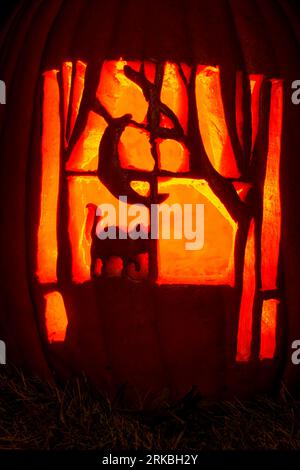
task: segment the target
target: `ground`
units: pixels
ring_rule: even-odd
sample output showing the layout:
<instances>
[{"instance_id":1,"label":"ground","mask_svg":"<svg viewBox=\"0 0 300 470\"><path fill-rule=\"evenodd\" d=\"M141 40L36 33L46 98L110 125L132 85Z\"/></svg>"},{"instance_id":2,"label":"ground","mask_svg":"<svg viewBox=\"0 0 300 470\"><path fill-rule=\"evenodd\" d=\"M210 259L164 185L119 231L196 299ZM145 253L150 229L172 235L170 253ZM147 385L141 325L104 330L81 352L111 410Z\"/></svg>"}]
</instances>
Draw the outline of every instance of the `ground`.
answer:
<instances>
[{"instance_id":1,"label":"ground","mask_svg":"<svg viewBox=\"0 0 300 470\"><path fill-rule=\"evenodd\" d=\"M77 378L62 386L49 385L36 378L25 377L22 372L11 367L0 367L0 450L9 449L57 450L72 449L89 450L101 449L118 450L122 449L165 450L246 450L268 449L285 450L300 449L300 399L291 396L283 385L280 395L276 399L263 396L257 397L251 401L242 402L237 399L224 402L208 402L192 392L179 402L171 405L161 400L161 404L154 411L126 410L117 399L111 402L93 389L84 377Z\"/></svg>"}]
</instances>

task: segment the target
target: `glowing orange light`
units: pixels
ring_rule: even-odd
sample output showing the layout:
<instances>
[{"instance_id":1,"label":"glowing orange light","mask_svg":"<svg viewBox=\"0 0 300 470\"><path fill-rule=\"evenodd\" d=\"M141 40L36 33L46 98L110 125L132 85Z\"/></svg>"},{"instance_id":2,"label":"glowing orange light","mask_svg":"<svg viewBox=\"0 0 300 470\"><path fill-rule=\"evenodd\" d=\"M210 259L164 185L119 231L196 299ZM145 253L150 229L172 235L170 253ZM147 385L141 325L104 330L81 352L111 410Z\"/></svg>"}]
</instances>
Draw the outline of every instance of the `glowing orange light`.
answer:
<instances>
[{"instance_id":1,"label":"glowing orange light","mask_svg":"<svg viewBox=\"0 0 300 470\"><path fill-rule=\"evenodd\" d=\"M123 202L119 202L99 180L97 177L89 176L68 176L69 207L69 211L68 232L71 245L72 263L72 280L76 283L81 283L90 280L91 252L91 247L92 241L91 232L94 221L94 217L89 213L88 205L93 204L97 206L104 203L112 204L115 208L117 221L119 221L119 207L126 207L126 210L132 206ZM122 230L127 231L128 226L123 224L117 224Z\"/></svg>"},{"instance_id":2,"label":"glowing orange light","mask_svg":"<svg viewBox=\"0 0 300 470\"><path fill-rule=\"evenodd\" d=\"M72 93L71 100L72 100L71 105L70 129L70 135L71 135L77 118L82 97L84 86L86 68L86 64L80 61L77 61L75 67L75 74Z\"/></svg>"},{"instance_id":3,"label":"glowing orange light","mask_svg":"<svg viewBox=\"0 0 300 470\"><path fill-rule=\"evenodd\" d=\"M72 151L68 161L66 164L66 169L73 171L96 171L98 166L99 148L100 142L107 125L103 117L91 111L88 116L86 127L78 139Z\"/></svg>"},{"instance_id":4,"label":"glowing orange light","mask_svg":"<svg viewBox=\"0 0 300 470\"><path fill-rule=\"evenodd\" d=\"M205 149L209 159L216 170L224 177L239 177L240 175L236 162L229 135L224 114L223 102L221 93L220 80L220 73L218 67L204 66L198 66L196 80L196 96L198 115L199 127Z\"/></svg>"},{"instance_id":5,"label":"glowing orange light","mask_svg":"<svg viewBox=\"0 0 300 470\"><path fill-rule=\"evenodd\" d=\"M248 361L250 357L251 353L252 329L253 311L253 307L255 291L255 251L254 228L254 221L252 220L249 228L247 241L245 251L243 278L243 286L239 317L238 335L237 344L237 350L236 361Z\"/></svg>"},{"instance_id":6,"label":"glowing orange light","mask_svg":"<svg viewBox=\"0 0 300 470\"><path fill-rule=\"evenodd\" d=\"M269 143L267 159L266 172L263 190L263 213L261 243L262 249L262 264L261 268L262 284L262 289L267 290L276 289L276 282L279 253L281 218L280 193L279 179L280 175L281 134L282 128L283 94L282 81L273 79L271 91L271 101L269 125Z\"/></svg>"},{"instance_id":7,"label":"glowing orange light","mask_svg":"<svg viewBox=\"0 0 300 470\"><path fill-rule=\"evenodd\" d=\"M188 83L190 81L191 69L191 67L183 63L181 63L181 68L185 77Z\"/></svg>"},{"instance_id":8,"label":"glowing orange light","mask_svg":"<svg viewBox=\"0 0 300 470\"><path fill-rule=\"evenodd\" d=\"M148 171L152 171L154 167L154 160L151 151L149 140L149 133L143 130L134 127L128 126L124 131L121 136L118 147L119 151L119 155L121 166L124 168L131 168L143 170Z\"/></svg>"},{"instance_id":9,"label":"glowing orange light","mask_svg":"<svg viewBox=\"0 0 300 470\"><path fill-rule=\"evenodd\" d=\"M250 81L251 99L251 110L252 132L252 141L251 146L253 151L255 143L259 126L259 118L260 100L261 88L263 81L263 75L257 75L251 74L249 77Z\"/></svg>"},{"instance_id":10,"label":"glowing orange light","mask_svg":"<svg viewBox=\"0 0 300 470\"><path fill-rule=\"evenodd\" d=\"M72 68L73 70L72 62L64 62L62 66L62 71L63 93L63 104L64 126L64 136L65 146L67 142L66 130L67 128L68 113L70 100L71 87L72 77Z\"/></svg>"},{"instance_id":11,"label":"glowing orange light","mask_svg":"<svg viewBox=\"0 0 300 470\"><path fill-rule=\"evenodd\" d=\"M139 71L142 63L140 60L130 60L126 61L126 64L136 71L137 72ZM125 61L124 62L125 64Z\"/></svg>"},{"instance_id":12,"label":"glowing orange light","mask_svg":"<svg viewBox=\"0 0 300 470\"><path fill-rule=\"evenodd\" d=\"M90 279L90 274L91 258L90 254L92 238L91 237L91 231L93 223L93 218L89 217L88 204L94 204L97 206L104 200L109 199L109 193L105 186L101 184L97 177L80 176L68 177L69 199L69 236L71 244L72 260L72 278L74 282L78 283L86 281ZM90 230L86 229L88 225Z\"/></svg>"},{"instance_id":13,"label":"glowing orange light","mask_svg":"<svg viewBox=\"0 0 300 470\"><path fill-rule=\"evenodd\" d=\"M245 202L246 199L249 191L250 190L252 185L249 183L239 182L239 181L237 182L233 182L233 185L236 190L237 193L241 200Z\"/></svg>"},{"instance_id":14,"label":"glowing orange light","mask_svg":"<svg viewBox=\"0 0 300 470\"><path fill-rule=\"evenodd\" d=\"M105 61L102 67L99 86L97 92L97 96L99 100L108 111L114 118L123 116L125 114L130 113L135 121L142 122L146 116L148 105L139 86L129 79L126 76L123 69L127 62L120 60L118 61Z\"/></svg>"},{"instance_id":15,"label":"glowing orange light","mask_svg":"<svg viewBox=\"0 0 300 470\"><path fill-rule=\"evenodd\" d=\"M165 170L175 172L181 172L189 170L189 153L185 146L181 143L177 141L170 139L164 139L159 142L159 168Z\"/></svg>"},{"instance_id":16,"label":"glowing orange light","mask_svg":"<svg viewBox=\"0 0 300 470\"><path fill-rule=\"evenodd\" d=\"M96 258L95 262L94 275L99 276L100 276L102 272L103 264L102 260L100 258Z\"/></svg>"},{"instance_id":17,"label":"glowing orange light","mask_svg":"<svg viewBox=\"0 0 300 470\"><path fill-rule=\"evenodd\" d=\"M66 330L68 323L65 307L62 295L58 291L54 291L45 295L45 321L48 340L50 343L58 341L65 341Z\"/></svg>"},{"instance_id":18,"label":"glowing orange light","mask_svg":"<svg viewBox=\"0 0 300 470\"><path fill-rule=\"evenodd\" d=\"M37 266L37 276L40 282L44 283L56 281L57 245L57 209L59 186L60 164L60 131L59 96L59 88L57 80L57 71L54 70L44 73L43 125L42 132L42 165L41 188L40 218L39 222L38 233Z\"/></svg>"},{"instance_id":19,"label":"glowing orange light","mask_svg":"<svg viewBox=\"0 0 300 470\"><path fill-rule=\"evenodd\" d=\"M178 69L178 65L171 63L166 62L164 70L164 73L161 91L161 101L171 109L177 117L185 132L186 132L187 128L187 112L188 108L187 101L187 93L186 88L181 77ZM169 127L169 121L166 121L164 115L162 115L161 118L162 119L161 123L162 127Z\"/></svg>"},{"instance_id":20,"label":"glowing orange light","mask_svg":"<svg viewBox=\"0 0 300 470\"><path fill-rule=\"evenodd\" d=\"M131 180L130 185L137 193L138 194L144 196L149 196L150 194L150 186L149 182L143 181L132 181Z\"/></svg>"},{"instance_id":21,"label":"glowing orange light","mask_svg":"<svg viewBox=\"0 0 300 470\"><path fill-rule=\"evenodd\" d=\"M180 239L175 238L175 229L174 220L171 220L171 240L158 238L158 284L211 284L215 285L224 284L234 286L234 272L233 265L234 245L237 227L224 206L210 188L206 181L186 178L177 178L165 179L161 178L158 185L159 193L170 193L165 203L171 205L176 203L181 205L188 204L204 204L204 244L201 249L193 250L187 250L185 244L187 240L184 236Z\"/></svg>"},{"instance_id":22,"label":"glowing orange light","mask_svg":"<svg viewBox=\"0 0 300 470\"><path fill-rule=\"evenodd\" d=\"M279 301L275 299L269 299L263 301L262 311L261 326L261 334L260 355L260 359L272 359L274 356L276 345L276 326L277 312Z\"/></svg>"},{"instance_id":23,"label":"glowing orange light","mask_svg":"<svg viewBox=\"0 0 300 470\"><path fill-rule=\"evenodd\" d=\"M145 74L146 78L152 83L154 83L155 78L156 66L154 63L146 61L145 63L144 61L144 66Z\"/></svg>"}]
</instances>

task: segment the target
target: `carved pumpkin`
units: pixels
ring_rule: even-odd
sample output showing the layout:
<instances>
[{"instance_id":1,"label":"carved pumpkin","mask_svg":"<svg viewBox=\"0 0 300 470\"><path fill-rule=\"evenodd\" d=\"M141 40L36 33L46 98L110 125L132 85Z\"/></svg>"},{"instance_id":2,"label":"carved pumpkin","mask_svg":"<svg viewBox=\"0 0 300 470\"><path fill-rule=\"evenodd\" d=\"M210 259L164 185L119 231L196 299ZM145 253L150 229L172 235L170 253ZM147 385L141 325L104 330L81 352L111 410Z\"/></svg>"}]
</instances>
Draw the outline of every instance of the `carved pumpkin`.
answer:
<instances>
[{"instance_id":1,"label":"carved pumpkin","mask_svg":"<svg viewBox=\"0 0 300 470\"><path fill-rule=\"evenodd\" d=\"M299 301L297 297L299 249L294 214L298 189L296 110L289 100L289 80L297 78L299 55L295 42L298 18L289 4L229 2L159 2L149 8L146 2L53 1L45 3L32 2L18 8L2 35L1 56L4 65L1 78L7 83L7 105L1 107L2 203L2 286L5 294L0 318L1 336L7 343L7 358L47 378L54 370L63 377L83 370L103 391L113 392L121 385L126 385L130 396L154 393L167 387L175 397L187 392L194 384L203 395L216 397L275 390L282 379L295 387L298 383L295 368L288 362L290 342L300 337ZM204 204L204 248L187 252L181 239L103 241L95 238L96 206L102 202L116 205L119 195L127 196L127 210L135 203ZM129 229L127 221L112 228L123 234Z\"/></svg>"}]
</instances>

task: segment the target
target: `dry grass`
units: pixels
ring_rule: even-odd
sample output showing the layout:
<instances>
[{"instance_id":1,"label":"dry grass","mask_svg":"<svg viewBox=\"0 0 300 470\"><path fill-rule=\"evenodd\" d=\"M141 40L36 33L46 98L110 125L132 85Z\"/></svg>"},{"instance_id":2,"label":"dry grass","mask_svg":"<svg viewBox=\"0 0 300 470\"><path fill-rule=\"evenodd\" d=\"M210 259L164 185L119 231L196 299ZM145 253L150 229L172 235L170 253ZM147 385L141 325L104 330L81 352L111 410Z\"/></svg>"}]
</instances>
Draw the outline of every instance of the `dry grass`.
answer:
<instances>
[{"instance_id":1,"label":"dry grass","mask_svg":"<svg viewBox=\"0 0 300 470\"><path fill-rule=\"evenodd\" d=\"M300 400L293 399L284 389L277 401L262 396L250 402L241 402L236 399L229 402L211 403L202 401L192 392L180 402L172 406L166 404L151 412L139 411L133 412L121 408L117 402L111 403L104 397L93 389L83 376L63 386L59 387L43 383L36 378L27 378L19 371L6 367L0 369L0 450L7 449L78 449L82 450L105 449L184 450L267 449L279 449L283 450L300 449Z\"/></svg>"}]
</instances>

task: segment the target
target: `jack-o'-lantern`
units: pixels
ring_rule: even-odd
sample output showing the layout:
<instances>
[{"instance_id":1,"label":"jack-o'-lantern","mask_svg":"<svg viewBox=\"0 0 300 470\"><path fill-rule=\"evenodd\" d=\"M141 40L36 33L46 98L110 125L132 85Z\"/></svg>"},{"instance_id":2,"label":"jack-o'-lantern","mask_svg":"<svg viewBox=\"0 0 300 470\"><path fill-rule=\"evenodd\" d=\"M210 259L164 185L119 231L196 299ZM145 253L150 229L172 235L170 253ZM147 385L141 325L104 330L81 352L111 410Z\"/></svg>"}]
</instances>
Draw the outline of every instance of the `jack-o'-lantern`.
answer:
<instances>
[{"instance_id":1,"label":"jack-o'-lantern","mask_svg":"<svg viewBox=\"0 0 300 470\"><path fill-rule=\"evenodd\" d=\"M18 8L2 39L2 49L12 51L5 56L3 78L7 85L7 105L1 110L2 191L3 214L2 243L2 283L5 294L0 321L9 359L49 378L49 369L63 376L82 371L104 391L115 391L120 384L139 396L167 389L180 396L194 386L207 397L274 389L282 378L282 367L289 355L288 345L300 332L300 321L296 318L297 300L295 261L299 252L292 223L297 187L288 187L296 178L297 130L289 128L296 111L286 101L288 81L296 71L297 51L287 29L274 5L254 7L251 1L241 8L240 2L220 3L217 23L214 2L162 2L154 6L149 18L147 2L52 2L47 5L33 2ZM183 229L185 213L173 214L174 207L203 206L203 227L190 225L194 243L203 228L203 239L197 248L186 249L187 238L178 234ZM118 235L114 240L96 235L98 204L109 204L115 209L116 219L103 228ZM148 236L154 217L150 209L154 204L158 210L163 204L171 207L168 216L173 237L164 239L165 219L155 237ZM147 221L142 229L134 212L143 205ZM292 366L288 366L287 379L297 384ZM140 233L135 240L129 237L130 227ZM283 4L287 16L293 17L290 6ZM276 28L280 28L282 44L277 41Z\"/></svg>"}]
</instances>

